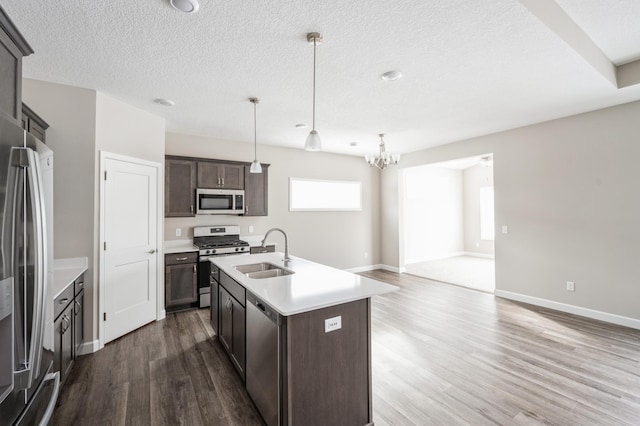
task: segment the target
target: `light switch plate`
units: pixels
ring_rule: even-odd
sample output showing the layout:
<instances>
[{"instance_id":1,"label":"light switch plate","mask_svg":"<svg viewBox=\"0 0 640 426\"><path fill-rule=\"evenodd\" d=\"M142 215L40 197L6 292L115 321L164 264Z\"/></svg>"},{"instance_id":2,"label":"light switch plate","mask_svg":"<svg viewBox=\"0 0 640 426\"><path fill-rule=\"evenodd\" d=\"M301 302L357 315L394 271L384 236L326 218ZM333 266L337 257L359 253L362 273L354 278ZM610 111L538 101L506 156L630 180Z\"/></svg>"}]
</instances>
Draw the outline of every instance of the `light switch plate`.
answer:
<instances>
[{"instance_id":1,"label":"light switch plate","mask_svg":"<svg viewBox=\"0 0 640 426\"><path fill-rule=\"evenodd\" d=\"M507 225L503 225L502 228L502 234L508 234L509 230Z\"/></svg>"},{"instance_id":2,"label":"light switch plate","mask_svg":"<svg viewBox=\"0 0 640 426\"><path fill-rule=\"evenodd\" d=\"M325 333L326 333L337 330L341 328L341 316L336 316L338 317L334 317L327 319L325 319Z\"/></svg>"}]
</instances>

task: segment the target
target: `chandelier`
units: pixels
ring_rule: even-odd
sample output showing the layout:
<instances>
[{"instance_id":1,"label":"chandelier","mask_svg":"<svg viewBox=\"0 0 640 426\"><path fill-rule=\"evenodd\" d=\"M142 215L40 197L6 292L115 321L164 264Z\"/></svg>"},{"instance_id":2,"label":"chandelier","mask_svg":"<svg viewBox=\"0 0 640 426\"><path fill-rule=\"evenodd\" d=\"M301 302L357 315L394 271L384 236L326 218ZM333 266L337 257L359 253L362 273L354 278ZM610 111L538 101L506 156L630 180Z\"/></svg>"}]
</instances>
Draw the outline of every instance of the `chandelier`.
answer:
<instances>
[{"instance_id":1,"label":"chandelier","mask_svg":"<svg viewBox=\"0 0 640 426\"><path fill-rule=\"evenodd\" d=\"M377 157L370 155L365 155L365 161L371 166L375 166L381 170L390 165L397 165L400 158L400 154L390 154L386 152L384 138L385 134L379 134L380 139L380 143L379 147L380 151L379 156Z\"/></svg>"}]
</instances>

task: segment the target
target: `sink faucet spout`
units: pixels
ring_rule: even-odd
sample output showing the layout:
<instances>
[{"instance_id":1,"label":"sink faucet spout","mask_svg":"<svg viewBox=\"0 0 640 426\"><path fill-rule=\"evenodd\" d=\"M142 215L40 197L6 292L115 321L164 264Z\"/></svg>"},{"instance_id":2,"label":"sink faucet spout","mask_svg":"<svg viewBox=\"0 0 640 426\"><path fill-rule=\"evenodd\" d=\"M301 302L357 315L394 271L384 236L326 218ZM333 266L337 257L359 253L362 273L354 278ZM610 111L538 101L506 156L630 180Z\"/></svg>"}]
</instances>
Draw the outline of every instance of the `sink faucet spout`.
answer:
<instances>
[{"instance_id":1,"label":"sink faucet spout","mask_svg":"<svg viewBox=\"0 0 640 426\"><path fill-rule=\"evenodd\" d=\"M266 243L266 241L268 237L272 231L278 231L283 234L285 242L285 254L284 261L286 262L290 262L291 260L289 256L288 245L288 240L287 235L284 230L283 230L279 228L272 228L267 231L261 244L262 247L265 247Z\"/></svg>"}]
</instances>

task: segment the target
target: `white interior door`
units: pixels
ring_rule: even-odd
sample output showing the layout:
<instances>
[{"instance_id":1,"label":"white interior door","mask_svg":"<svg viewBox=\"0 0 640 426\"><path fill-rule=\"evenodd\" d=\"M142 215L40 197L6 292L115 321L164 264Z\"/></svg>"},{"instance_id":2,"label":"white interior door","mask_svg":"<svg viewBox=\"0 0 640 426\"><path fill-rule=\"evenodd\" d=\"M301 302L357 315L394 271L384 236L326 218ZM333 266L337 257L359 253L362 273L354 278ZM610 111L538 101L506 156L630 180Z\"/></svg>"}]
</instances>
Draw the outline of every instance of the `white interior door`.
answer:
<instances>
[{"instance_id":1,"label":"white interior door","mask_svg":"<svg viewBox=\"0 0 640 426\"><path fill-rule=\"evenodd\" d=\"M157 270L158 254L157 250L158 202L157 190L159 169L144 162L138 163L133 160L106 158L104 162L103 223L104 281L102 282L104 299L103 307L104 343L111 341L140 327L156 319L157 291Z\"/></svg>"}]
</instances>

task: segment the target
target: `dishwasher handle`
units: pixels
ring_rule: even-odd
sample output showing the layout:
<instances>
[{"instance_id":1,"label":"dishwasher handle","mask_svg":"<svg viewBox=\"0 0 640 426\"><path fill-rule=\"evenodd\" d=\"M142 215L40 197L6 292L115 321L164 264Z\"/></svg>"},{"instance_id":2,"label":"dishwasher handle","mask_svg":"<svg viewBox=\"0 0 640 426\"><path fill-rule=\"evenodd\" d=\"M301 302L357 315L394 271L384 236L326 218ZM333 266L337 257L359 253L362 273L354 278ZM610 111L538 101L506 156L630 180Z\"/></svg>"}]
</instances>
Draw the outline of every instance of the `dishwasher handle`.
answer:
<instances>
[{"instance_id":1,"label":"dishwasher handle","mask_svg":"<svg viewBox=\"0 0 640 426\"><path fill-rule=\"evenodd\" d=\"M264 302L248 291L247 290L246 297L247 303L251 303L253 305L263 314L267 317L278 326L282 324L281 315L276 311Z\"/></svg>"}]
</instances>

